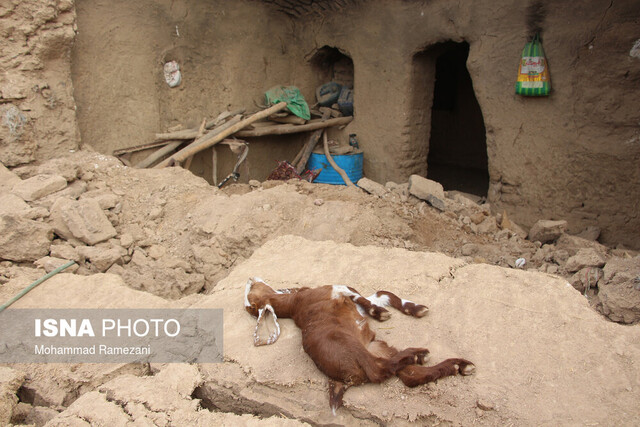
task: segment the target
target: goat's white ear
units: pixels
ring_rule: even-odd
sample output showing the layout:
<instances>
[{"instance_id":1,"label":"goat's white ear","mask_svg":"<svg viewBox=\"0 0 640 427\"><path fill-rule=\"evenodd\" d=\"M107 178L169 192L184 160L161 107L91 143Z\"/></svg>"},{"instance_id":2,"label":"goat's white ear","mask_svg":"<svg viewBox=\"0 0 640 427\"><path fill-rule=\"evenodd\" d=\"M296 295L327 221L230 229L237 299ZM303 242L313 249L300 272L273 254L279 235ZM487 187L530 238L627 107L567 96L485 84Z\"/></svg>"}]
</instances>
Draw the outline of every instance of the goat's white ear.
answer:
<instances>
[{"instance_id":1,"label":"goat's white ear","mask_svg":"<svg viewBox=\"0 0 640 427\"><path fill-rule=\"evenodd\" d=\"M254 335L254 345L256 346L269 345L275 343L279 337L280 333L280 327L274 310L271 305L267 304L266 306L258 311L258 317Z\"/></svg>"}]
</instances>

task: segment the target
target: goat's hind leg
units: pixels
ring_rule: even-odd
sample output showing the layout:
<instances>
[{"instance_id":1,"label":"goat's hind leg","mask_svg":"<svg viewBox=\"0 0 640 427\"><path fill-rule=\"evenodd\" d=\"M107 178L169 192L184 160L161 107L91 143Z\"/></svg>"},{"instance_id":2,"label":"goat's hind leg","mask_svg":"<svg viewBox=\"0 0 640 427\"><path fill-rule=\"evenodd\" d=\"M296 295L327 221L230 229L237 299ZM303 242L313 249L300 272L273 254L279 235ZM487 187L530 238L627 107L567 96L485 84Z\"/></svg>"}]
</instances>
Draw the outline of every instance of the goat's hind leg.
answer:
<instances>
[{"instance_id":1,"label":"goat's hind leg","mask_svg":"<svg viewBox=\"0 0 640 427\"><path fill-rule=\"evenodd\" d=\"M334 416L336 415L336 410L343 405L343 397L345 390L346 392L347 387L344 383L329 379L329 393L330 407Z\"/></svg>"},{"instance_id":2,"label":"goat's hind leg","mask_svg":"<svg viewBox=\"0 0 640 427\"><path fill-rule=\"evenodd\" d=\"M473 374L475 370L475 365L471 362L467 360L458 358L452 358L444 361L434 366L429 367L416 365L409 365L398 371L396 375L401 379L403 383L409 387L413 387L435 381L446 376L451 376L459 374L465 376Z\"/></svg>"},{"instance_id":3,"label":"goat's hind leg","mask_svg":"<svg viewBox=\"0 0 640 427\"><path fill-rule=\"evenodd\" d=\"M421 365L425 363L428 357L429 350L425 348L408 348L398 352L389 359L392 373L397 375L406 367L413 365Z\"/></svg>"}]
</instances>

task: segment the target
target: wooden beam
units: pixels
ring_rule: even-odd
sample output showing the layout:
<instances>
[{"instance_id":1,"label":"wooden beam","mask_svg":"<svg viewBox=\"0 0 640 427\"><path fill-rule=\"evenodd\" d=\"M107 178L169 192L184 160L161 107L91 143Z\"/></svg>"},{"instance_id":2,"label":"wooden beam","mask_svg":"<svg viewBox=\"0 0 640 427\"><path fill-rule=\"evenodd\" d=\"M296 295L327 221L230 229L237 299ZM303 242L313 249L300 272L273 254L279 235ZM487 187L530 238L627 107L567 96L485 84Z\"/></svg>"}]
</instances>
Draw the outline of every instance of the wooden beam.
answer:
<instances>
[{"instance_id":1,"label":"wooden beam","mask_svg":"<svg viewBox=\"0 0 640 427\"><path fill-rule=\"evenodd\" d=\"M164 140L160 141L154 141L154 142L126 148L115 150L112 153L113 156L120 156L125 154L132 153L149 149L154 148L161 147L168 144L172 142L171 140Z\"/></svg>"},{"instance_id":2,"label":"wooden beam","mask_svg":"<svg viewBox=\"0 0 640 427\"><path fill-rule=\"evenodd\" d=\"M150 166L158 160L174 151L178 148L179 145L183 143L183 141L176 141L174 142L168 141L169 143L165 146L152 153L144 159L135 165L136 168L146 168Z\"/></svg>"},{"instance_id":3,"label":"wooden beam","mask_svg":"<svg viewBox=\"0 0 640 427\"><path fill-rule=\"evenodd\" d=\"M236 133L235 135L239 137L256 137L270 135L283 135L316 130L330 127L346 125L352 121L354 117L350 116L348 117L343 117L331 119L322 122L322 121L300 125L279 125L253 129L254 130L243 130Z\"/></svg>"}]
</instances>

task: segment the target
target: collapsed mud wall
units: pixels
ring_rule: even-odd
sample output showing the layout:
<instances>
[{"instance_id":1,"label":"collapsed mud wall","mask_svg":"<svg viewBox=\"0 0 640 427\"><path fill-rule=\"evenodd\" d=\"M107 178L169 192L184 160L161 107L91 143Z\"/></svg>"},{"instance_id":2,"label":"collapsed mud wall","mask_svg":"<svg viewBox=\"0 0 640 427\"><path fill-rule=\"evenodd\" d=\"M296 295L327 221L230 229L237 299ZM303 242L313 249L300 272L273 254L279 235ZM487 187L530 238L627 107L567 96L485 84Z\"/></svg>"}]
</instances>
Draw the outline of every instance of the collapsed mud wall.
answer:
<instances>
[{"instance_id":1,"label":"collapsed mud wall","mask_svg":"<svg viewBox=\"0 0 640 427\"><path fill-rule=\"evenodd\" d=\"M549 98L524 98L514 95L513 85L521 50L531 31L527 24L532 4L508 0L461 5L444 1L316 1L144 0L139 2L86 0L66 1L12 1L0 8L0 21L5 42L2 47L2 127L1 160L9 166L58 155L59 150L75 148L78 143L71 80L72 75L81 140L108 154L118 148L149 142L155 132L179 123L189 127L225 109L253 108L267 88L277 84L295 84L311 102L320 77L311 60L322 47L336 48L353 62L355 121L335 138L355 132L365 152L365 175L377 181L405 181L412 172L427 176L438 52L434 47L451 42L468 44L467 68L480 109L485 131L489 201L496 212L506 210L512 219L527 227L540 218L568 219L570 233L594 225L602 229L601 242L640 247L639 237L640 113L635 104L639 92L640 63L637 28L638 10L628 3L587 1L579 4L537 1L544 46L550 64L553 93ZM292 158L303 140L299 137L255 139L244 178L264 179L276 159ZM183 83L176 89L169 88L162 77L162 63L175 59L182 67ZM210 152L195 159L191 170L210 179ZM221 175L229 171L235 157L225 151L221 153ZM68 54L74 39L74 19L77 12L78 29L70 68Z\"/></svg>"},{"instance_id":2,"label":"collapsed mud wall","mask_svg":"<svg viewBox=\"0 0 640 427\"><path fill-rule=\"evenodd\" d=\"M75 116L75 103L73 98L70 68L70 52L75 34L75 11L72 0L11 0L0 3L0 162L9 167L58 156L78 147L79 138Z\"/></svg>"}]
</instances>

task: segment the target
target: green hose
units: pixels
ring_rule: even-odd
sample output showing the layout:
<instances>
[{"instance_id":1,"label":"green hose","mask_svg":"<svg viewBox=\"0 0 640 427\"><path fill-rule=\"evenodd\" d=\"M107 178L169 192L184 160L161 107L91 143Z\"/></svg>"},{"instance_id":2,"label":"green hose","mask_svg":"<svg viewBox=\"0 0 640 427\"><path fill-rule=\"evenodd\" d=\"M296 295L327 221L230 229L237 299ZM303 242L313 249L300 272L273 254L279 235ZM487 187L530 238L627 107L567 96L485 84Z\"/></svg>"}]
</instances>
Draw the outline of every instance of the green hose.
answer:
<instances>
[{"instance_id":1,"label":"green hose","mask_svg":"<svg viewBox=\"0 0 640 427\"><path fill-rule=\"evenodd\" d=\"M34 288L46 280L55 275L59 273L69 267L76 263L75 261L71 261L57 268L31 284L24 289L18 294L1 306L0 307L0 312L4 311L7 308L26 294Z\"/></svg>"}]
</instances>

